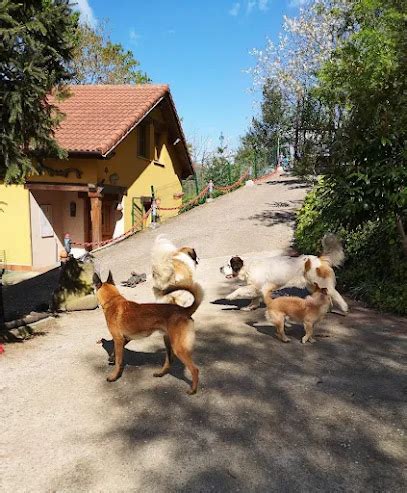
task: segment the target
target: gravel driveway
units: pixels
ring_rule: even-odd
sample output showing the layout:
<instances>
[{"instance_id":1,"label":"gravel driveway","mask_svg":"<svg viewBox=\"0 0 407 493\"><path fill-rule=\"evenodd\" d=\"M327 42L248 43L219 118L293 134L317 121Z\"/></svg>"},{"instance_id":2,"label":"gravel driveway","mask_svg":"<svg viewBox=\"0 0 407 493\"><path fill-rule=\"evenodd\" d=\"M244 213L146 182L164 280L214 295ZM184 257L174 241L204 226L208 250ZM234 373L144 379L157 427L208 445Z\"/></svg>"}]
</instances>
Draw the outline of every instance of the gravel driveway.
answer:
<instances>
[{"instance_id":1,"label":"gravel driveway","mask_svg":"<svg viewBox=\"0 0 407 493\"><path fill-rule=\"evenodd\" d=\"M0 492L210 492L308 492L312 491L393 492L406 491L406 318L385 316L354 304L348 317L329 314L317 331L317 343L301 345L302 327L295 326L287 331L292 338L291 344L281 344L264 320L264 308L250 313L239 311L223 298L233 287L219 275L219 267L230 254L248 255L284 250L291 242L294 210L301 204L307 188L292 178L280 178L264 185L242 189L168 221L157 230L145 232L97 254L104 276L110 267L117 282L128 278L131 270L149 273L149 251L155 235L165 233L179 244L191 244L202 258L197 276L207 291L205 301L194 316L198 330L195 360L201 370L201 384L197 396L187 396L188 378L180 364L162 380L151 377L165 357L160 335L128 344L126 351L127 365L120 381L107 383L107 353L95 340L109 336L101 310L64 315L45 326L43 334L23 344L6 345L6 352L0 356ZM121 288L126 296L137 301L153 301L150 281L133 289Z\"/></svg>"}]
</instances>

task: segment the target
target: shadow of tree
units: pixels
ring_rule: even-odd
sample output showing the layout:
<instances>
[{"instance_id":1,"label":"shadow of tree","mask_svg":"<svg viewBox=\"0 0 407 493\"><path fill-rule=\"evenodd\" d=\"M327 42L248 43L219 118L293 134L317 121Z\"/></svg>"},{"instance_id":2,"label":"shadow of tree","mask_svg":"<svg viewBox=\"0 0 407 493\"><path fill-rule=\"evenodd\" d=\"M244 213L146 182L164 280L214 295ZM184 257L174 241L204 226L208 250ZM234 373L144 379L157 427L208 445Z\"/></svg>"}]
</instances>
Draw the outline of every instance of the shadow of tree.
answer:
<instances>
[{"instance_id":1,"label":"shadow of tree","mask_svg":"<svg viewBox=\"0 0 407 493\"><path fill-rule=\"evenodd\" d=\"M140 367L150 365L156 368L154 371L158 371L164 363L165 355L164 342L163 344L163 348L153 353L135 351L125 348L124 353L124 365L127 366ZM187 379L184 374L184 366L175 356L169 374L180 380L187 382L190 386L191 380ZM108 364L112 365L114 360L112 358L114 346L113 340L102 339L101 342L103 348L106 352L108 356Z\"/></svg>"},{"instance_id":2,"label":"shadow of tree","mask_svg":"<svg viewBox=\"0 0 407 493\"><path fill-rule=\"evenodd\" d=\"M46 311L49 307L50 300L53 292L57 287L60 274L60 267L47 271L47 272L25 280L16 284L3 286L3 298L5 317L6 321L17 319L23 317L32 311Z\"/></svg>"},{"instance_id":3,"label":"shadow of tree","mask_svg":"<svg viewBox=\"0 0 407 493\"><path fill-rule=\"evenodd\" d=\"M281 223L291 222L295 221L296 215L295 211L263 211L262 213L256 214L247 219L252 220L260 221L263 225L268 226L272 226L276 224Z\"/></svg>"},{"instance_id":4,"label":"shadow of tree","mask_svg":"<svg viewBox=\"0 0 407 493\"><path fill-rule=\"evenodd\" d=\"M405 425L405 351L406 319L389 319L357 309L344 319L329 314L320 326L332 337L320 338L314 345L303 345L298 340L302 328L293 327L295 337L290 344L284 344L273 337L273 328L261 330L264 310L249 313L249 324L257 324L256 330L246 322L245 314L232 312L200 318L195 358L201 369L201 384L198 396L188 397L184 384L166 376L155 386L140 386L135 372L125 372L122 378L127 379L127 386L110 384L106 398L110 399L112 408L122 410L127 419L117 421L103 432L103 439L109 441L121 437L114 453L136 465L155 449L154 462L149 461L145 469L134 472L134 480L141 478L140 488L147 492L153 483L156 491L367 491L403 491L405 484L403 465L405 459L402 430ZM127 353L126 357L143 365L156 364L163 355L159 354L135 356ZM132 403L141 401L143 405L132 410ZM95 366L95 370L102 379L101 368ZM226 327L221 320L230 322Z\"/></svg>"},{"instance_id":5,"label":"shadow of tree","mask_svg":"<svg viewBox=\"0 0 407 493\"><path fill-rule=\"evenodd\" d=\"M286 185L289 190L293 189L304 188L309 188L313 185L311 184L303 181L299 179L281 179L283 180L273 181L267 181L262 184L262 185L273 186L277 186Z\"/></svg>"}]
</instances>

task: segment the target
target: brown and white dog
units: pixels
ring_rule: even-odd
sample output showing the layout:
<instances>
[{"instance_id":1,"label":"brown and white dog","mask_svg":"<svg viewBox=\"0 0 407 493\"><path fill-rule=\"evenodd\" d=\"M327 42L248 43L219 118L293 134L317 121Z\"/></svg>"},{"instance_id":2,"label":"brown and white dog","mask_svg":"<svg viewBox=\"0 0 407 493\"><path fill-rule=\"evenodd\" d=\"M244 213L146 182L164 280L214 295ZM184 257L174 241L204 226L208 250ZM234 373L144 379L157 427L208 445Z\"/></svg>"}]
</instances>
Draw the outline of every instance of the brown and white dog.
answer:
<instances>
[{"instance_id":1,"label":"brown and white dog","mask_svg":"<svg viewBox=\"0 0 407 493\"><path fill-rule=\"evenodd\" d=\"M102 307L108 327L114 342L114 348L115 366L113 371L107 378L108 382L113 382L121 376L124 367L123 362L124 347L130 340L147 337L156 331L163 333L166 350L166 358L161 370L153 375L160 378L169 372L174 353L181 360L191 373L192 379L191 390L187 393L192 394L196 393L198 382L199 371L192 359L192 352L195 338L194 323L191 317L203 300L203 291L200 285L196 283L190 286L182 286L182 288L190 292L194 298L192 305L186 308L173 304L165 304L153 303L139 304L128 300L121 295L114 283L112 275L110 271L106 282L102 283L98 275L94 274L93 281L97 291L98 302ZM168 294L180 288L171 285L164 293Z\"/></svg>"},{"instance_id":2,"label":"brown and white dog","mask_svg":"<svg viewBox=\"0 0 407 493\"><path fill-rule=\"evenodd\" d=\"M170 294L164 294L165 290L170 286L175 286L179 285L188 286L192 286L194 282L194 275L199 260L194 248L186 246L178 248L167 238L162 235L158 235L155 241L151 253L151 258L153 281L153 290L157 301L164 303L174 303L183 306L188 306L192 302L190 294L179 290Z\"/></svg>"},{"instance_id":3,"label":"brown and white dog","mask_svg":"<svg viewBox=\"0 0 407 493\"><path fill-rule=\"evenodd\" d=\"M314 292L314 282L322 288L326 288L333 302L344 312L348 312L348 306L346 302L336 289L336 278L333 268L341 265L344 260L344 253L342 245L338 238L332 234L326 234L322 240L323 252L320 256L308 255L302 255L294 257L280 255L266 258L256 259L246 262L238 256L233 257L226 265L220 268L221 273L228 278L244 281L246 285L238 288L225 298L229 300L252 298L250 305L242 310L253 310L259 307L262 296L262 291L265 287L270 291L290 287L307 288L310 292Z\"/></svg>"},{"instance_id":4,"label":"brown and white dog","mask_svg":"<svg viewBox=\"0 0 407 493\"><path fill-rule=\"evenodd\" d=\"M287 317L291 321L304 323L305 334L302 338L302 343L310 342L314 342L313 335L314 325L318 322L326 315L331 305L331 297L329 296L327 288L320 288L316 282L314 285L314 293L304 299L299 297L291 296L282 296L273 299L271 296L272 292L265 286L262 291L266 306L266 317L276 328L277 335L282 342L291 342L285 333L285 321Z\"/></svg>"}]
</instances>

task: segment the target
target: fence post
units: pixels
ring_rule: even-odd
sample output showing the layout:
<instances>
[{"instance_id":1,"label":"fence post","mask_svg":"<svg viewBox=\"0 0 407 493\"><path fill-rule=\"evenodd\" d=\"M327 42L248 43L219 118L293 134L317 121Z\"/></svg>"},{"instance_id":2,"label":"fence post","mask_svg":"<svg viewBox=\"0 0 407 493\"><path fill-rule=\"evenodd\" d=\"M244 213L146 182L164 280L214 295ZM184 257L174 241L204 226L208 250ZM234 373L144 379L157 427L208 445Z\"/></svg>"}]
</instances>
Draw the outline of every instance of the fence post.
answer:
<instances>
[{"instance_id":1,"label":"fence post","mask_svg":"<svg viewBox=\"0 0 407 493\"><path fill-rule=\"evenodd\" d=\"M212 180L210 180L208 186L208 193L209 197L207 198L207 202L211 202L213 199L212 195L213 193L214 185Z\"/></svg>"},{"instance_id":2,"label":"fence post","mask_svg":"<svg viewBox=\"0 0 407 493\"><path fill-rule=\"evenodd\" d=\"M152 226L155 227L156 225L157 206L156 201L153 184L152 186L151 184L151 194L152 198L151 207L151 218Z\"/></svg>"}]
</instances>

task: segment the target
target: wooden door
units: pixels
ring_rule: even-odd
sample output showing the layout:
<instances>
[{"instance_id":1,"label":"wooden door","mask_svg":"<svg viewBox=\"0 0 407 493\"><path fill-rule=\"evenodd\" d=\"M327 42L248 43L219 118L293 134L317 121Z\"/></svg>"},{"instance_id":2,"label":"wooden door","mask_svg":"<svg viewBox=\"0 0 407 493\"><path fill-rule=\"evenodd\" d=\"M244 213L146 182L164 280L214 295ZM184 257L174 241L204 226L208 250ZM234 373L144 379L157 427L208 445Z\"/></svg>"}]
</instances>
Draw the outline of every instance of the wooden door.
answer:
<instances>
[{"instance_id":1,"label":"wooden door","mask_svg":"<svg viewBox=\"0 0 407 493\"><path fill-rule=\"evenodd\" d=\"M114 209L114 202L108 201L103 200L102 205L102 240L112 239L114 228L114 223L113 219Z\"/></svg>"}]
</instances>

